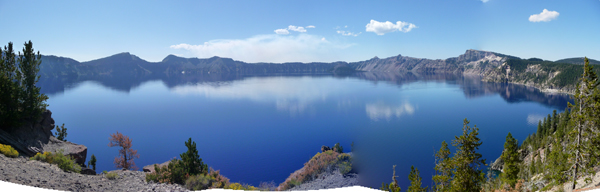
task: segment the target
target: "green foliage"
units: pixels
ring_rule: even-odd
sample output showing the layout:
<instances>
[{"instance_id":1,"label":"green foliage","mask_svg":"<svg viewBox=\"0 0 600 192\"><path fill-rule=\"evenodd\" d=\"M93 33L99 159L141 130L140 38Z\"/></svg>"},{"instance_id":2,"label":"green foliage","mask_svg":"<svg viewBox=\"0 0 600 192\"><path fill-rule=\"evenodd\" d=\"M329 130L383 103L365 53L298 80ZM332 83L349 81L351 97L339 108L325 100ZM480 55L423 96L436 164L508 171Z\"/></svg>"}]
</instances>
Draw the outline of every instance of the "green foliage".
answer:
<instances>
[{"instance_id":1,"label":"green foliage","mask_svg":"<svg viewBox=\"0 0 600 192\"><path fill-rule=\"evenodd\" d=\"M463 124L463 135L459 136L455 136L455 140L453 140L452 145L458 150L452 158L453 166L454 164L453 174L454 176L451 182L451 191L480 191L482 187L481 185L484 181L484 174L479 168L485 165L485 159L482 159L482 155L476 151L482 143L478 137L479 128L476 126L472 127L468 126L469 122L466 118Z\"/></svg>"},{"instance_id":2,"label":"green foliage","mask_svg":"<svg viewBox=\"0 0 600 192\"><path fill-rule=\"evenodd\" d=\"M233 183L225 187L225 189L239 190L250 191L255 190L259 190L256 187L245 184L235 183Z\"/></svg>"},{"instance_id":3,"label":"green foliage","mask_svg":"<svg viewBox=\"0 0 600 192\"><path fill-rule=\"evenodd\" d=\"M561 184L567 181L568 169L568 164L567 160L569 155L565 152L561 142L562 140L561 138L557 138L555 141L551 150L546 157L547 162L545 166L546 173L544 175L545 179L549 180L552 184Z\"/></svg>"},{"instance_id":4,"label":"green foliage","mask_svg":"<svg viewBox=\"0 0 600 192\"><path fill-rule=\"evenodd\" d=\"M598 146L594 145L600 143L597 129L599 122L598 116L600 111L600 106L598 103L600 100L600 94L597 88L598 84L598 78L589 63L586 57L582 77L577 85L577 89L573 97L575 104L568 103L569 108L571 108L571 120L569 124L573 129L568 132L567 137L571 141L567 146L567 150L571 152L568 156L569 161L573 168L573 172L572 176L573 184L572 188L575 189L577 176L586 175L594 173L593 168L597 163L599 154Z\"/></svg>"},{"instance_id":5,"label":"green foliage","mask_svg":"<svg viewBox=\"0 0 600 192\"><path fill-rule=\"evenodd\" d=\"M9 145L6 145L0 144L0 153L1 153L8 157L12 157L13 158L18 157L19 153L13 148Z\"/></svg>"},{"instance_id":6,"label":"green foliage","mask_svg":"<svg viewBox=\"0 0 600 192\"><path fill-rule=\"evenodd\" d=\"M92 154L92 155L89 162L88 163L88 167L91 166L92 166L92 168L95 172L96 168L96 161L97 161L96 157Z\"/></svg>"},{"instance_id":7,"label":"green foliage","mask_svg":"<svg viewBox=\"0 0 600 192\"><path fill-rule=\"evenodd\" d=\"M450 182L452 178L452 173L453 165L451 161L450 155L451 153L446 142L447 141L443 141L440 149L435 155L435 160L436 164L434 169L436 174L432 178L435 185L434 187L434 191L444 192L450 190Z\"/></svg>"},{"instance_id":8,"label":"green foliage","mask_svg":"<svg viewBox=\"0 0 600 192\"><path fill-rule=\"evenodd\" d=\"M200 174L196 175L194 175L189 177L185 182L185 186L187 189L196 191L197 190L202 190L207 189L212 186L212 182L216 179L208 175Z\"/></svg>"},{"instance_id":9,"label":"green foliage","mask_svg":"<svg viewBox=\"0 0 600 192\"><path fill-rule=\"evenodd\" d=\"M344 175L348 174L352 169L352 164L349 162L341 162L343 163L338 164L338 168L341 174Z\"/></svg>"},{"instance_id":10,"label":"green foliage","mask_svg":"<svg viewBox=\"0 0 600 192\"><path fill-rule=\"evenodd\" d=\"M57 165L60 169L67 171L78 173L81 171L81 167L77 164L75 163L73 158L69 156L65 156L62 151L59 151L55 153L47 152L41 153L37 153L35 156L30 158L32 160L36 160L53 164Z\"/></svg>"},{"instance_id":11,"label":"green foliage","mask_svg":"<svg viewBox=\"0 0 600 192\"><path fill-rule=\"evenodd\" d=\"M192 175L196 175L202 173L206 174L208 172L207 167L207 165L203 163L201 158L199 158L199 156L198 152L196 148L196 143L191 140L191 138L189 138L189 139L185 144L188 149L185 153L180 154L180 156L182 160L182 167L184 171L184 174Z\"/></svg>"},{"instance_id":12,"label":"green foliage","mask_svg":"<svg viewBox=\"0 0 600 192\"><path fill-rule=\"evenodd\" d=\"M389 184L385 184L383 181L380 190L392 192L400 192L401 190L401 186L400 188L396 179L397 176L395 174L395 169L396 165L393 165L393 171L392 182Z\"/></svg>"},{"instance_id":13,"label":"green foliage","mask_svg":"<svg viewBox=\"0 0 600 192\"><path fill-rule=\"evenodd\" d=\"M107 171L105 170L101 173L106 174L107 174Z\"/></svg>"},{"instance_id":14,"label":"green foliage","mask_svg":"<svg viewBox=\"0 0 600 192\"><path fill-rule=\"evenodd\" d=\"M67 129L68 128L64 127L64 122L60 128L57 124L56 129L56 137L57 139L62 141L66 141L66 139L65 139L67 135Z\"/></svg>"},{"instance_id":15,"label":"green foliage","mask_svg":"<svg viewBox=\"0 0 600 192\"><path fill-rule=\"evenodd\" d=\"M409 174L409 179L411 183L407 191L410 192L425 192L427 191L427 187L423 188L422 186L421 188L422 182L422 178L420 177L418 169L414 168L414 166L411 166L411 171Z\"/></svg>"},{"instance_id":16,"label":"green foliage","mask_svg":"<svg viewBox=\"0 0 600 192\"><path fill-rule=\"evenodd\" d=\"M333 147L332 149L336 152L339 153L343 153L343 147L338 143L336 143Z\"/></svg>"},{"instance_id":17,"label":"green foliage","mask_svg":"<svg viewBox=\"0 0 600 192\"><path fill-rule=\"evenodd\" d=\"M119 178L118 174L115 172L110 172L112 173L107 173L105 176L106 178L110 180L114 180Z\"/></svg>"},{"instance_id":18,"label":"green foliage","mask_svg":"<svg viewBox=\"0 0 600 192\"><path fill-rule=\"evenodd\" d=\"M185 175L183 167L181 160L176 159L172 159L168 165L167 166L159 167L155 164L155 172L153 173L146 174L146 181L153 181L158 183L179 184L186 184L184 183L189 175Z\"/></svg>"},{"instance_id":19,"label":"green foliage","mask_svg":"<svg viewBox=\"0 0 600 192\"><path fill-rule=\"evenodd\" d=\"M502 175L502 181L508 184L513 188L517 182L518 178L519 169L518 164L520 162L519 155L517 152L518 147L518 143L516 139L511 136L513 135L509 132L506 138L506 141L504 145L504 150L501 157L504 162L504 166L503 168L504 172Z\"/></svg>"},{"instance_id":20,"label":"green foliage","mask_svg":"<svg viewBox=\"0 0 600 192\"><path fill-rule=\"evenodd\" d=\"M44 102L49 98L44 94L40 94L40 88L35 86L40 77L37 74L41 61L41 56L38 51L37 56L34 52L32 43L29 41L24 44L23 52L16 56L14 52L12 42L8 42L8 47L4 46L4 50L0 49L0 126L4 130L9 132L22 125L23 121L35 122L48 105Z\"/></svg>"}]
</instances>

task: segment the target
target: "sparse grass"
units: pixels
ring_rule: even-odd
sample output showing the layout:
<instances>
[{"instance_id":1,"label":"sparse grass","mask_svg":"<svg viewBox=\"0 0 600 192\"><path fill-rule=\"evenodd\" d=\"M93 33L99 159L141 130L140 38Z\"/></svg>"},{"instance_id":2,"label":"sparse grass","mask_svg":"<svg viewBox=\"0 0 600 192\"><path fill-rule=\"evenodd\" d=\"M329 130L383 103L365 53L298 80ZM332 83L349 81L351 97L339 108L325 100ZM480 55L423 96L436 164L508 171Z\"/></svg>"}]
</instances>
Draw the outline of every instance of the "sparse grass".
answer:
<instances>
[{"instance_id":1,"label":"sparse grass","mask_svg":"<svg viewBox=\"0 0 600 192\"><path fill-rule=\"evenodd\" d=\"M80 173L81 169L79 165L75 163L73 158L72 157L63 155L62 151L58 151L60 152L52 153L50 152L38 153L33 157L29 158L32 160L36 160L53 164L57 165L59 168L65 171Z\"/></svg>"},{"instance_id":2,"label":"sparse grass","mask_svg":"<svg viewBox=\"0 0 600 192\"><path fill-rule=\"evenodd\" d=\"M4 154L5 156L14 158L19 156L17 155L19 155L17 151L9 145L6 145L0 144L0 153Z\"/></svg>"},{"instance_id":3,"label":"sparse grass","mask_svg":"<svg viewBox=\"0 0 600 192\"><path fill-rule=\"evenodd\" d=\"M114 172L110 172L112 173L107 173L105 176L107 179L114 180L119 178L118 174Z\"/></svg>"}]
</instances>

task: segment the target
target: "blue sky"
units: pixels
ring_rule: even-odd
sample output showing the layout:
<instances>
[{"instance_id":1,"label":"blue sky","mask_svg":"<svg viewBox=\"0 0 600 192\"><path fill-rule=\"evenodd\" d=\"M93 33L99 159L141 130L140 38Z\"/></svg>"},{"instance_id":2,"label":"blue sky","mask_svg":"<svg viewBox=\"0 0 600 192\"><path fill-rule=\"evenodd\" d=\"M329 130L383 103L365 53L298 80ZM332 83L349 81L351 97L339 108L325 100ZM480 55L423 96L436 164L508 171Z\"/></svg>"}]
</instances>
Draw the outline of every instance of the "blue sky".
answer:
<instances>
[{"instance_id":1,"label":"blue sky","mask_svg":"<svg viewBox=\"0 0 600 192\"><path fill-rule=\"evenodd\" d=\"M169 54L187 57L207 58L213 56L227 57L248 62L264 62L361 61L377 56L381 58L399 55L433 59L443 59L460 55L468 49L486 50L525 58L536 57L548 60L585 56L600 60L600 0L486 0L455 0L337 1L116 1L83 2L77 1L10 1L0 0L0 27L0 45L5 45L12 40L20 50L24 41L32 40L35 49L46 55L55 55L73 58L79 61L87 61L123 52L129 52L149 61L160 61Z\"/></svg>"}]
</instances>

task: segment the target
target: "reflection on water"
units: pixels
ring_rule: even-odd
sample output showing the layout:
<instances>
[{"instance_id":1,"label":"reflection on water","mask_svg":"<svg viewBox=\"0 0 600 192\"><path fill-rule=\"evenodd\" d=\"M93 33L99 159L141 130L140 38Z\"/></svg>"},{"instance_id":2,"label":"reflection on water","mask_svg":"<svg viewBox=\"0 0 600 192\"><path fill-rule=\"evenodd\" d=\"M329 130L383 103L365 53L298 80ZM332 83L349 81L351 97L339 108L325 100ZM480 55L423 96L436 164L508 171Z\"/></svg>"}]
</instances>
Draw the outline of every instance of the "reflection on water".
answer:
<instances>
[{"instance_id":1,"label":"reflection on water","mask_svg":"<svg viewBox=\"0 0 600 192\"><path fill-rule=\"evenodd\" d=\"M374 121L377 121L381 119L384 119L389 121L392 116L398 118L403 115L407 114L408 115L412 115L415 111L416 107L411 104L407 101L406 101L399 105L388 105L382 102L370 103L366 103L366 112L369 118Z\"/></svg>"},{"instance_id":2,"label":"reflection on water","mask_svg":"<svg viewBox=\"0 0 600 192\"><path fill-rule=\"evenodd\" d=\"M166 77L97 77L81 79L41 79L38 85L42 87L42 92L48 95L59 94L85 81L94 81L114 90L124 92L129 92L147 81L160 80L170 88L181 94L202 94L210 97L245 98L260 102L266 98L277 98L277 109L299 112L304 111L312 101L325 97L329 94L343 90L344 88L329 84L312 84L315 80L306 77L315 77L332 76L328 74L277 74L273 75L257 74L207 74L205 75L185 75ZM479 77L467 77L455 74L441 73L418 74L414 73L379 73L365 72L339 77L340 78L354 78L371 81L375 83L384 82L395 84L401 86L420 81L427 82L441 82L459 85L464 94L468 98L475 98L488 95L498 94L506 101L510 103L527 102L533 102L540 103L549 107L563 109L567 107L566 103L572 100L565 94L547 94L540 91L536 88L513 84L485 82L481 81ZM302 82L290 79L288 77L298 77ZM243 80L244 84L233 83Z\"/></svg>"}]
</instances>

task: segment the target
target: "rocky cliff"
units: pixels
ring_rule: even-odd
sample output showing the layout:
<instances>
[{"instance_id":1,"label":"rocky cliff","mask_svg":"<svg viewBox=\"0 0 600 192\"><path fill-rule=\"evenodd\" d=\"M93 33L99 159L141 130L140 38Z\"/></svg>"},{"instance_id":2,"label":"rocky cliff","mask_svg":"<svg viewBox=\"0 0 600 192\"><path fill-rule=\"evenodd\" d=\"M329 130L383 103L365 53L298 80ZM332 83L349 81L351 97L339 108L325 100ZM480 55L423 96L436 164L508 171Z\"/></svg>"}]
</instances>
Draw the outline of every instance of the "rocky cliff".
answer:
<instances>
[{"instance_id":1,"label":"rocky cliff","mask_svg":"<svg viewBox=\"0 0 600 192\"><path fill-rule=\"evenodd\" d=\"M52 112L47 109L35 123L24 123L21 127L16 129L14 132L10 133L0 130L0 143L6 144L10 145L18 151L20 155L29 157L33 156L37 153L50 152L55 152L62 150L64 154L73 157L77 164L84 165L87 153L87 147L73 143L56 139L53 135L51 131L54 127L55 122L51 116Z\"/></svg>"}]
</instances>

